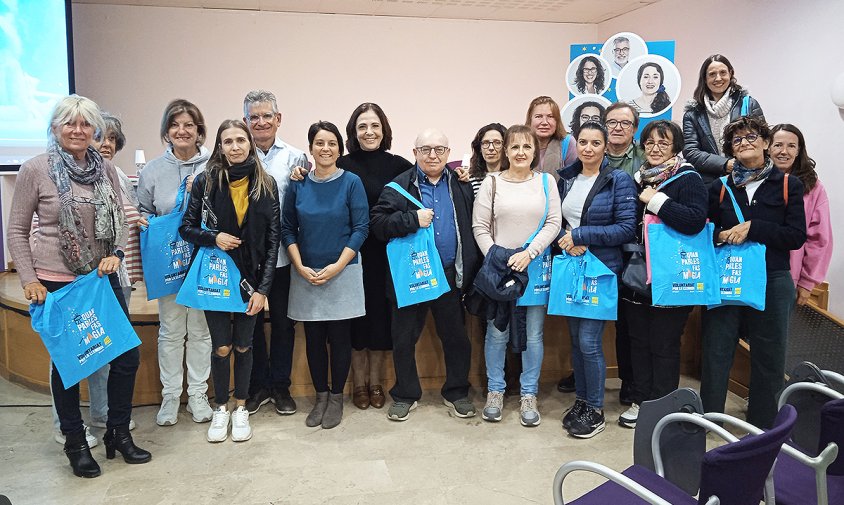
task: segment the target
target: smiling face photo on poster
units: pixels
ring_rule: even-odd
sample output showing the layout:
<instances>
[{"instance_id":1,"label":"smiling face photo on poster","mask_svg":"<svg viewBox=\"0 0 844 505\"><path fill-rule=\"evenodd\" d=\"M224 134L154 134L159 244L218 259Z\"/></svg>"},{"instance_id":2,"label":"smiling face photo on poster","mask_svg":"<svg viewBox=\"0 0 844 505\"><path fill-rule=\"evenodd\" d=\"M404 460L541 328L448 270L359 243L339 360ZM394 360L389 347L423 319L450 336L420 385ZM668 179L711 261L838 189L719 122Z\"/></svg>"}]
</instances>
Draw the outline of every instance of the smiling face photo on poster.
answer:
<instances>
[{"instance_id":1,"label":"smiling face photo on poster","mask_svg":"<svg viewBox=\"0 0 844 505\"><path fill-rule=\"evenodd\" d=\"M603 45L600 53L601 57L609 63L610 72L612 77L617 79L622 69L626 68L629 62L641 56L648 54L648 50L647 45L643 39L634 33L628 32L620 32L608 38Z\"/></svg>"},{"instance_id":2,"label":"smiling face photo on poster","mask_svg":"<svg viewBox=\"0 0 844 505\"><path fill-rule=\"evenodd\" d=\"M630 61L620 73L616 83L616 93L619 102L626 102L639 112L640 116L645 118L657 116L670 108L678 99L681 87L681 78L678 70L674 64L664 57L656 55L646 55Z\"/></svg>"},{"instance_id":3,"label":"smiling face photo on poster","mask_svg":"<svg viewBox=\"0 0 844 505\"><path fill-rule=\"evenodd\" d=\"M569 92L575 95L594 94L600 95L604 93L610 85L611 79L610 65L608 61L596 54L585 54L577 57L570 63L566 71L566 82Z\"/></svg>"},{"instance_id":4,"label":"smiling face photo on poster","mask_svg":"<svg viewBox=\"0 0 844 505\"><path fill-rule=\"evenodd\" d=\"M570 100L561 110L561 117L563 122L569 130L573 132L579 129L580 124L587 121L596 121L595 116L601 116L596 120L602 124L604 111L611 104L610 100L602 96L589 94L578 96ZM575 111L581 117L575 118ZM590 104L582 109L581 105ZM594 106L599 105L599 107Z\"/></svg>"}]
</instances>

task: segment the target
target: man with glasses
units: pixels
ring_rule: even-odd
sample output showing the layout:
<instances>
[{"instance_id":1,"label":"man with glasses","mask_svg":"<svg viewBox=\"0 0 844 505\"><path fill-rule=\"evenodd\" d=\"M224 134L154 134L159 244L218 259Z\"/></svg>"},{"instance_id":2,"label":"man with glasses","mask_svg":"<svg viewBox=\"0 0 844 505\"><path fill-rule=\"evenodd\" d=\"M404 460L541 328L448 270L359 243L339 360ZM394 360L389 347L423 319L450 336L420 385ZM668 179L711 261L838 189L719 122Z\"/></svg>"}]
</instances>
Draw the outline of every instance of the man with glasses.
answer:
<instances>
[{"instance_id":1,"label":"man with glasses","mask_svg":"<svg viewBox=\"0 0 844 505\"><path fill-rule=\"evenodd\" d=\"M394 290L387 290L392 306L391 326L396 383L390 392L394 402L387 412L388 420L405 421L422 395L415 357L415 347L425 323L427 314L431 310L442 346L446 369L446 380L441 389L444 404L452 409L455 416L463 418L475 416L476 409L468 397L469 385L468 376L471 357L471 345L465 330L462 295L471 285L480 261L480 253L473 238L471 218L474 198L471 184L459 181L455 173L445 167L450 150L446 136L437 129L426 129L418 135L413 150L417 164L393 180L424 205L425 209L419 209L405 197L390 187L383 189L378 202L371 210L370 231L380 240L386 241L411 234L422 228L433 226L436 248L444 268L450 290L435 300L398 308Z\"/></svg>"},{"instance_id":2,"label":"man with glasses","mask_svg":"<svg viewBox=\"0 0 844 505\"><path fill-rule=\"evenodd\" d=\"M608 132L608 140L606 155L610 167L622 170L632 176L644 164L645 156L642 147L632 141L639 124L639 113L630 105L623 102L615 102L606 109L604 123ZM632 367L630 353L630 339L626 324L626 320L621 311L624 304L619 304L619 314L615 324L616 330L616 355L618 366L618 373L622 383L619 394L620 402L625 405L633 405L630 396L632 389ZM575 382L573 374L560 380L557 387L560 392L575 392Z\"/></svg>"},{"instance_id":3,"label":"man with glasses","mask_svg":"<svg viewBox=\"0 0 844 505\"><path fill-rule=\"evenodd\" d=\"M626 37L621 36L615 38L613 41L613 53L614 59L612 65L613 65L614 75L617 75L620 70L628 63L630 51L630 40Z\"/></svg>"},{"instance_id":4,"label":"man with glasses","mask_svg":"<svg viewBox=\"0 0 844 505\"><path fill-rule=\"evenodd\" d=\"M289 392L294 342L294 332L293 323L287 316L288 297L290 280L290 260L284 248L279 248L277 267L268 299L271 324L270 349L268 353L263 324L256 324L253 336L253 363L250 381L249 398L245 406L250 414L255 414L262 406L272 400L279 415L293 415L298 407ZM267 172L277 181L279 200L282 200L290 179L291 170L296 166L307 167L307 161L304 153L282 141L277 135L282 116L278 109L275 94L264 90L254 90L247 94L243 101L244 119L253 137L259 158Z\"/></svg>"}]
</instances>

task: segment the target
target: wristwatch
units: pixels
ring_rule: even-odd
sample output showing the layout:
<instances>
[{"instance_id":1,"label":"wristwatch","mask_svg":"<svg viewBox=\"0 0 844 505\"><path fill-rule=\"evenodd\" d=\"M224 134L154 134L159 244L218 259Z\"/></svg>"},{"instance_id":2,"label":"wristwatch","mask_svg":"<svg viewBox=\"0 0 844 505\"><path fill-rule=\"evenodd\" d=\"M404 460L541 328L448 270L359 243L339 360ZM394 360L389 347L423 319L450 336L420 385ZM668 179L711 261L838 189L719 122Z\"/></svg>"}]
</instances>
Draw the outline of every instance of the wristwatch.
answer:
<instances>
[{"instance_id":1,"label":"wristwatch","mask_svg":"<svg viewBox=\"0 0 844 505\"><path fill-rule=\"evenodd\" d=\"M534 260L537 256L537 254L533 251L529 249L528 250L529 256L531 260Z\"/></svg>"},{"instance_id":2,"label":"wristwatch","mask_svg":"<svg viewBox=\"0 0 844 505\"><path fill-rule=\"evenodd\" d=\"M115 249L112 254L114 256L115 256L122 261L124 260L125 255L123 251L119 249Z\"/></svg>"}]
</instances>

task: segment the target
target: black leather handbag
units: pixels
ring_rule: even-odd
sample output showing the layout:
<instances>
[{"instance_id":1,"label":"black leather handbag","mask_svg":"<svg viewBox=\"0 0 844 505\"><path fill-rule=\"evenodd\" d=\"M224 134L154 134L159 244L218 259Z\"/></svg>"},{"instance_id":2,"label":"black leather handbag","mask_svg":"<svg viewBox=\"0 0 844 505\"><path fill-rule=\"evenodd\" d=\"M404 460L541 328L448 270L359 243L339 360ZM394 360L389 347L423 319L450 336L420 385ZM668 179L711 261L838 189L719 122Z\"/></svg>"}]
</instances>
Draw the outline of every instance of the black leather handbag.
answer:
<instances>
[{"instance_id":1,"label":"black leather handbag","mask_svg":"<svg viewBox=\"0 0 844 505\"><path fill-rule=\"evenodd\" d=\"M651 287L647 282L647 268L645 254L645 248L643 244L626 244L621 247L624 252L632 253L630 258L622 272L621 281L624 285L638 294L649 297L651 296Z\"/></svg>"}]
</instances>

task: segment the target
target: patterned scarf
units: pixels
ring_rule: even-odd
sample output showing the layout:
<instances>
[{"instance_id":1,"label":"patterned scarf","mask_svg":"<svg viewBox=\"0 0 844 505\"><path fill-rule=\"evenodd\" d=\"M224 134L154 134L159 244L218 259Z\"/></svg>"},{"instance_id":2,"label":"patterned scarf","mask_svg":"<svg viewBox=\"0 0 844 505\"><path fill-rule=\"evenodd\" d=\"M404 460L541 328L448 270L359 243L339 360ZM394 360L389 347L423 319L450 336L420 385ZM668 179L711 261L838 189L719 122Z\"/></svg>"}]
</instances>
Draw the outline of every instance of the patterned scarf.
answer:
<instances>
[{"instance_id":1,"label":"patterned scarf","mask_svg":"<svg viewBox=\"0 0 844 505\"><path fill-rule=\"evenodd\" d=\"M103 159L97 150L89 146L86 153L87 166L82 169L69 153L54 143L48 149L49 176L57 186L60 207L58 219L59 229L59 243L64 262L71 272L81 275L91 272L97 265L100 259L111 254L122 230L125 218L110 180L104 173ZM83 226L78 204L73 197L71 180L78 184L93 185L93 203L95 210L95 236L93 241Z\"/></svg>"},{"instance_id":2,"label":"patterned scarf","mask_svg":"<svg viewBox=\"0 0 844 505\"><path fill-rule=\"evenodd\" d=\"M730 115L733 105L733 99L731 98L732 88L729 88L721 98L716 103L707 96L704 96L704 105L706 109L711 131L719 154L723 156L723 131L725 126L729 123Z\"/></svg>"},{"instance_id":3,"label":"patterned scarf","mask_svg":"<svg viewBox=\"0 0 844 505\"><path fill-rule=\"evenodd\" d=\"M769 176L774 166L771 158L766 158L764 167L754 169L745 168L736 158L732 174L733 181L736 187L744 187L749 183L755 181L763 181Z\"/></svg>"},{"instance_id":4,"label":"patterned scarf","mask_svg":"<svg viewBox=\"0 0 844 505\"><path fill-rule=\"evenodd\" d=\"M681 154L678 154L657 166L651 167L646 162L640 167L639 172L642 184L646 186L656 186L672 177L686 161Z\"/></svg>"}]
</instances>

